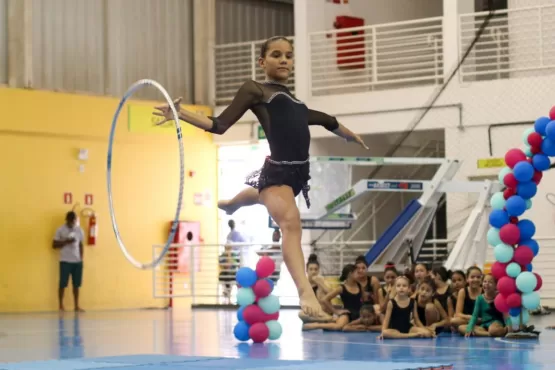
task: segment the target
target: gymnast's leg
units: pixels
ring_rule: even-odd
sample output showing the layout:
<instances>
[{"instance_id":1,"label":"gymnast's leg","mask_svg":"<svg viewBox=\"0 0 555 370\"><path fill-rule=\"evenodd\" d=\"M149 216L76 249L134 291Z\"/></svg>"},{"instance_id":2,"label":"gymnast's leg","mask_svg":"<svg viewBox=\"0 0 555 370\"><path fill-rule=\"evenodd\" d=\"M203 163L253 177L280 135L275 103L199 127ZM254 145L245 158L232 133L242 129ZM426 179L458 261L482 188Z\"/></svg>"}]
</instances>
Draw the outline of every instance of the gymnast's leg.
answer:
<instances>
[{"instance_id":1,"label":"gymnast's leg","mask_svg":"<svg viewBox=\"0 0 555 370\"><path fill-rule=\"evenodd\" d=\"M260 200L266 207L271 217L278 225L282 233L282 250L284 261L296 285L298 292L302 311L308 315L314 317L318 317L329 316L323 310L311 286L305 273L305 263L303 253L301 246L301 227L300 214L296 204L294 194L292 188L285 185L279 186L271 186L263 189L260 194Z\"/></svg>"},{"instance_id":2,"label":"gymnast's leg","mask_svg":"<svg viewBox=\"0 0 555 370\"><path fill-rule=\"evenodd\" d=\"M218 208L224 211L229 215L231 215L235 212L242 207L260 204L259 195L258 190L252 187L248 187L243 190L236 195L230 200L222 200L218 202Z\"/></svg>"}]
</instances>

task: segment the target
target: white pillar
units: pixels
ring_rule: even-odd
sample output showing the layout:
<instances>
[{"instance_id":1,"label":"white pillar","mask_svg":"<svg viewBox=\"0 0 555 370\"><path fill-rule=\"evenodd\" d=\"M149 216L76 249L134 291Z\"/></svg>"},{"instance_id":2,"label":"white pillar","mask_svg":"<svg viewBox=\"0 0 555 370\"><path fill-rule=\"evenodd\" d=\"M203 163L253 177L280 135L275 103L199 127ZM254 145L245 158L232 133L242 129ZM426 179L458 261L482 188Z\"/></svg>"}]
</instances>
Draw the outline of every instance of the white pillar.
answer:
<instances>
[{"instance_id":1,"label":"white pillar","mask_svg":"<svg viewBox=\"0 0 555 370\"><path fill-rule=\"evenodd\" d=\"M309 85L310 81L310 49L308 33L309 31L308 27L309 15L308 9L310 0L294 0L294 20L295 38L294 42L295 48L295 95L302 101L306 101L310 95L310 89Z\"/></svg>"},{"instance_id":2,"label":"white pillar","mask_svg":"<svg viewBox=\"0 0 555 370\"><path fill-rule=\"evenodd\" d=\"M8 83L10 87L19 88L32 87L32 0L8 0Z\"/></svg>"},{"instance_id":3,"label":"white pillar","mask_svg":"<svg viewBox=\"0 0 555 370\"><path fill-rule=\"evenodd\" d=\"M205 105L215 105L214 80L215 82L214 56L215 36L216 32L215 27L216 16L215 15L215 0L193 0L194 66L194 104Z\"/></svg>"}]
</instances>

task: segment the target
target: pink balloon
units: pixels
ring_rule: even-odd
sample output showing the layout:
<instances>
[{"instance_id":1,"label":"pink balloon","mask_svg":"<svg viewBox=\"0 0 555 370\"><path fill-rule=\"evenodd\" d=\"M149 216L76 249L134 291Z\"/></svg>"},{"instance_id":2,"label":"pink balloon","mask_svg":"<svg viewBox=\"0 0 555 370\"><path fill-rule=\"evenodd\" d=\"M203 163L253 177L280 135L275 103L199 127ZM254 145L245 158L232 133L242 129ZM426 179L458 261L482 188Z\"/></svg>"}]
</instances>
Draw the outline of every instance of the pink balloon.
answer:
<instances>
[{"instance_id":1,"label":"pink balloon","mask_svg":"<svg viewBox=\"0 0 555 370\"><path fill-rule=\"evenodd\" d=\"M537 186L540 183L543 176L543 173L541 171L537 171L537 169L534 173L532 180Z\"/></svg>"},{"instance_id":2,"label":"pink balloon","mask_svg":"<svg viewBox=\"0 0 555 370\"><path fill-rule=\"evenodd\" d=\"M536 291L540 290L543 284L543 281L540 275L536 273L533 274L536 276L537 282L536 288L533 290Z\"/></svg>"},{"instance_id":3,"label":"pink balloon","mask_svg":"<svg viewBox=\"0 0 555 370\"><path fill-rule=\"evenodd\" d=\"M253 291L256 297L258 298L262 298L266 297L271 293L272 289L268 281L264 279L260 279L255 283L253 287Z\"/></svg>"},{"instance_id":4,"label":"pink balloon","mask_svg":"<svg viewBox=\"0 0 555 370\"><path fill-rule=\"evenodd\" d=\"M507 276L506 269L507 265L506 263L502 263L497 261L493 264L491 268L491 272L494 278L498 281L500 281L503 277Z\"/></svg>"},{"instance_id":5,"label":"pink balloon","mask_svg":"<svg viewBox=\"0 0 555 370\"><path fill-rule=\"evenodd\" d=\"M494 304L495 306L498 311L502 313L507 313L509 312L510 308L506 302L505 298L503 295L499 294L495 297Z\"/></svg>"},{"instance_id":6,"label":"pink balloon","mask_svg":"<svg viewBox=\"0 0 555 370\"><path fill-rule=\"evenodd\" d=\"M518 162L526 160L526 156L524 152L520 149L511 149L506 153L505 158L505 164L512 169Z\"/></svg>"},{"instance_id":7,"label":"pink balloon","mask_svg":"<svg viewBox=\"0 0 555 370\"><path fill-rule=\"evenodd\" d=\"M516 188L518 184L518 180L515 177L513 173L508 173L503 179L504 184L509 188Z\"/></svg>"},{"instance_id":8,"label":"pink balloon","mask_svg":"<svg viewBox=\"0 0 555 370\"><path fill-rule=\"evenodd\" d=\"M540 153L542 153L541 147L537 146L532 146L531 145L530 150L533 155Z\"/></svg>"},{"instance_id":9,"label":"pink balloon","mask_svg":"<svg viewBox=\"0 0 555 370\"><path fill-rule=\"evenodd\" d=\"M259 306L255 304L251 304L244 309L243 313L243 317L245 322L250 325L255 325L253 324L264 322L264 318L265 314Z\"/></svg>"},{"instance_id":10,"label":"pink balloon","mask_svg":"<svg viewBox=\"0 0 555 370\"><path fill-rule=\"evenodd\" d=\"M528 143L532 146L538 147L542 147L541 146L543 140L542 137L539 133L535 132L534 132L530 134L527 139Z\"/></svg>"},{"instance_id":11,"label":"pink balloon","mask_svg":"<svg viewBox=\"0 0 555 370\"><path fill-rule=\"evenodd\" d=\"M521 307L522 303L522 299L520 294L518 293L513 293L506 297L505 301L507 305L511 308L516 308Z\"/></svg>"},{"instance_id":12,"label":"pink balloon","mask_svg":"<svg viewBox=\"0 0 555 370\"><path fill-rule=\"evenodd\" d=\"M510 198L512 196L516 194L516 189L512 188L507 188L503 191L504 199L506 200Z\"/></svg>"},{"instance_id":13,"label":"pink balloon","mask_svg":"<svg viewBox=\"0 0 555 370\"><path fill-rule=\"evenodd\" d=\"M551 120L555 120L555 106L553 107L552 107L550 111L549 116Z\"/></svg>"},{"instance_id":14,"label":"pink balloon","mask_svg":"<svg viewBox=\"0 0 555 370\"><path fill-rule=\"evenodd\" d=\"M266 256L261 258L260 258L256 266L256 270L257 276L261 279L268 277L274 272L275 268L275 262L270 257Z\"/></svg>"},{"instance_id":15,"label":"pink balloon","mask_svg":"<svg viewBox=\"0 0 555 370\"><path fill-rule=\"evenodd\" d=\"M517 225L509 223L501 227L500 232L500 239L506 244L510 245L514 245L518 243L520 239L520 231Z\"/></svg>"},{"instance_id":16,"label":"pink balloon","mask_svg":"<svg viewBox=\"0 0 555 370\"><path fill-rule=\"evenodd\" d=\"M264 314L264 319L263 321L265 322L274 320L278 320L279 318L279 311L278 311L273 314Z\"/></svg>"},{"instance_id":17,"label":"pink balloon","mask_svg":"<svg viewBox=\"0 0 555 370\"><path fill-rule=\"evenodd\" d=\"M249 331L249 335L252 339L254 343L262 343L268 339L269 335L269 329L265 323L259 322L260 323L256 323L250 327Z\"/></svg>"},{"instance_id":18,"label":"pink balloon","mask_svg":"<svg viewBox=\"0 0 555 370\"><path fill-rule=\"evenodd\" d=\"M533 258L534 257L533 252L528 246L522 245L518 247L515 250L513 258L514 261L521 265L527 265L532 262Z\"/></svg>"},{"instance_id":19,"label":"pink balloon","mask_svg":"<svg viewBox=\"0 0 555 370\"><path fill-rule=\"evenodd\" d=\"M504 296L508 296L513 293L517 292L516 280L508 276L505 276L498 280L497 286L499 293L503 295Z\"/></svg>"}]
</instances>

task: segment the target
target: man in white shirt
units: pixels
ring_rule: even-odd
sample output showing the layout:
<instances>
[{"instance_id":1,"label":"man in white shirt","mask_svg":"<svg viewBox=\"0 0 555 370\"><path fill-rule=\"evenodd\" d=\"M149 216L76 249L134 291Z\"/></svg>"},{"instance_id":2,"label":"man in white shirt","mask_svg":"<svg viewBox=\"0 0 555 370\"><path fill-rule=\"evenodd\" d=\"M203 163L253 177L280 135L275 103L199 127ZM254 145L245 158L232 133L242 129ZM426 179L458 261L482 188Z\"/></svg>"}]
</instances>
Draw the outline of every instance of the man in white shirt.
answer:
<instances>
[{"instance_id":1,"label":"man in white shirt","mask_svg":"<svg viewBox=\"0 0 555 370\"><path fill-rule=\"evenodd\" d=\"M75 212L71 211L66 214L66 223L57 229L53 242L53 249L60 249L60 271L59 292L58 296L59 300L59 308L62 312L64 309L63 302L64 292L69 282L70 275L72 280L75 311L80 312L84 311L79 307L79 289L82 283L83 267L83 249L84 231L77 224L77 216Z\"/></svg>"}]
</instances>

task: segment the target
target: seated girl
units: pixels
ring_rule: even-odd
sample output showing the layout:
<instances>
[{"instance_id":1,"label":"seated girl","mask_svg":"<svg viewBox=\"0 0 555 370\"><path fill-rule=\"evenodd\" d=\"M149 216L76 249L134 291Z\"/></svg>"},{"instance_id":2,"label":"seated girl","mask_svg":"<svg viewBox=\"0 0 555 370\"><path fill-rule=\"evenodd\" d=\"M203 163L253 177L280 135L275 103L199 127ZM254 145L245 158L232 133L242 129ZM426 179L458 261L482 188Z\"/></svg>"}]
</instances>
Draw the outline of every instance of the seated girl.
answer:
<instances>
[{"instance_id":1,"label":"seated girl","mask_svg":"<svg viewBox=\"0 0 555 370\"><path fill-rule=\"evenodd\" d=\"M393 263L388 262L385 266L384 273L384 278L385 284L382 288L381 286L378 294L380 307L382 313L386 311L387 304L389 300L395 297L395 282L399 274L396 269Z\"/></svg>"},{"instance_id":2,"label":"seated girl","mask_svg":"<svg viewBox=\"0 0 555 370\"><path fill-rule=\"evenodd\" d=\"M425 277L420 282L418 286L415 300L416 304L416 314L414 317L414 324L418 327L427 329L434 335L440 333L449 323L449 319L447 313L439 301L436 297L437 291L434 280L430 277Z\"/></svg>"},{"instance_id":3,"label":"seated girl","mask_svg":"<svg viewBox=\"0 0 555 370\"><path fill-rule=\"evenodd\" d=\"M388 302L382 325L382 333L380 336L381 339L388 338L395 339L421 337L435 337L435 331L433 334L430 330L420 327L411 325L411 319L418 315L414 299L410 298L410 286L409 279L404 276L399 276L396 280L395 286L396 292L396 296Z\"/></svg>"},{"instance_id":4,"label":"seated girl","mask_svg":"<svg viewBox=\"0 0 555 370\"><path fill-rule=\"evenodd\" d=\"M494 278L491 274L486 274L483 280L483 294L477 297L472 315L468 325L463 325L459 327L459 332L467 337L474 335L484 337L501 337L506 335L508 330L505 324L505 316L495 308L494 301L497 290L496 282ZM478 323L478 319L481 319L481 323Z\"/></svg>"},{"instance_id":5,"label":"seated girl","mask_svg":"<svg viewBox=\"0 0 555 370\"><path fill-rule=\"evenodd\" d=\"M457 304L457 300L458 296L460 290L466 288L466 276L464 272L460 270L457 270L452 273L450 278L451 282L451 294L448 298L447 302L448 310L447 309L450 319L454 319Z\"/></svg>"},{"instance_id":6,"label":"seated girl","mask_svg":"<svg viewBox=\"0 0 555 370\"><path fill-rule=\"evenodd\" d=\"M474 266L467 269L467 287L460 290L458 294L456 308L454 317L451 321L452 325L458 328L459 326L468 324L472 316L474 309L476 298L482 294L482 270Z\"/></svg>"},{"instance_id":7,"label":"seated girl","mask_svg":"<svg viewBox=\"0 0 555 370\"><path fill-rule=\"evenodd\" d=\"M343 327L343 331L348 332L380 332L382 326L383 316L376 313L373 305L366 303L361 308L359 312L359 318L355 320L350 322Z\"/></svg>"},{"instance_id":8,"label":"seated girl","mask_svg":"<svg viewBox=\"0 0 555 370\"><path fill-rule=\"evenodd\" d=\"M326 310L338 315L334 322L322 323L307 323L303 325L303 330L313 330L317 329L334 330L342 330L348 323L360 318L360 312L363 302L363 289L356 279L356 269L354 264L348 264L343 269L340 279L343 283L326 295L321 303ZM331 302L338 294L343 302L343 309L338 309L334 308Z\"/></svg>"},{"instance_id":9,"label":"seated girl","mask_svg":"<svg viewBox=\"0 0 555 370\"><path fill-rule=\"evenodd\" d=\"M330 315L334 312L326 306L322 304L326 295L332 290L325 280L323 276L320 275L320 265L316 254L311 254L308 259L306 266L307 276L312 288L315 293L317 298L322 306L323 310ZM310 322L330 322L330 319L317 318L313 318L307 315L306 315L302 310L299 314L299 318L305 323Z\"/></svg>"}]
</instances>

